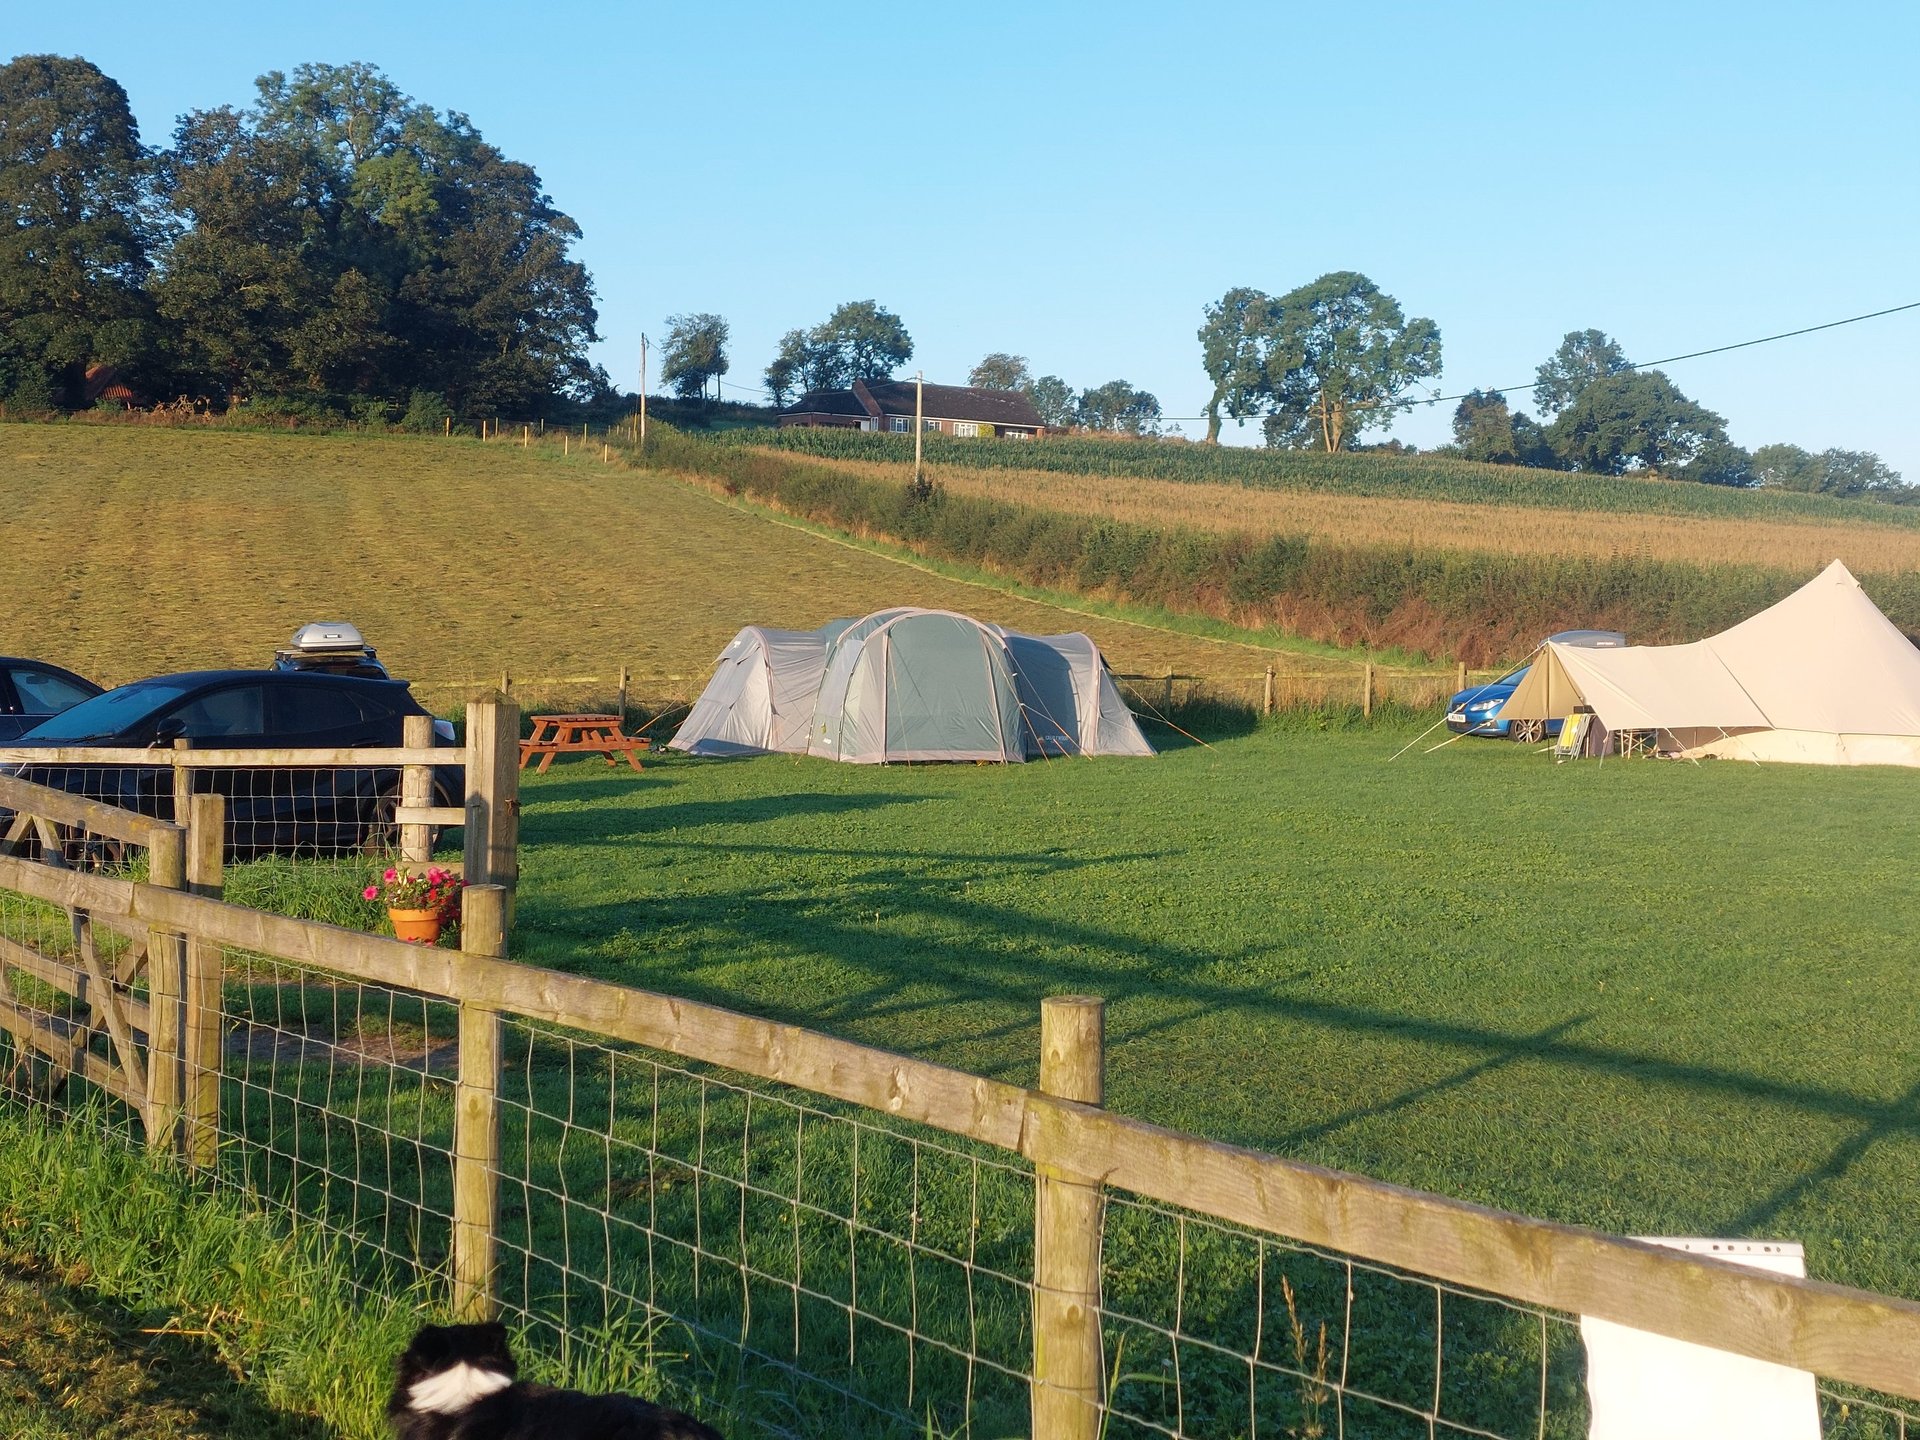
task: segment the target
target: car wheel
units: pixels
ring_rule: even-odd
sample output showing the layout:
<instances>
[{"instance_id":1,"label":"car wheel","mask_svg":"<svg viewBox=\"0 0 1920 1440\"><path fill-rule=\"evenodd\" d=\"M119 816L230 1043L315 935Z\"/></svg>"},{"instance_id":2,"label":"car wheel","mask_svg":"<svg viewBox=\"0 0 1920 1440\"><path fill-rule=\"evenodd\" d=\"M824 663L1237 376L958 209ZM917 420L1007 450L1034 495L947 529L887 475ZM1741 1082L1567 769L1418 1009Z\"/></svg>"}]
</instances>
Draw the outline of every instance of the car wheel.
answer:
<instances>
[{"instance_id":1,"label":"car wheel","mask_svg":"<svg viewBox=\"0 0 1920 1440\"><path fill-rule=\"evenodd\" d=\"M402 802L401 790L396 787L376 796L362 836L362 849L371 854L396 854L401 849L402 829L396 818ZM430 826L427 830L427 849L429 856L438 845L443 832L442 827ZM438 807L447 803L436 791L430 803Z\"/></svg>"},{"instance_id":2,"label":"car wheel","mask_svg":"<svg viewBox=\"0 0 1920 1440\"><path fill-rule=\"evenodd\" d=\"M1538 743L1545 738L1545 722L1537 719L1531 720L1515 720L1509 723L1509 738L1517 743L1529 745Z\"/></svg>"}]
</instances>

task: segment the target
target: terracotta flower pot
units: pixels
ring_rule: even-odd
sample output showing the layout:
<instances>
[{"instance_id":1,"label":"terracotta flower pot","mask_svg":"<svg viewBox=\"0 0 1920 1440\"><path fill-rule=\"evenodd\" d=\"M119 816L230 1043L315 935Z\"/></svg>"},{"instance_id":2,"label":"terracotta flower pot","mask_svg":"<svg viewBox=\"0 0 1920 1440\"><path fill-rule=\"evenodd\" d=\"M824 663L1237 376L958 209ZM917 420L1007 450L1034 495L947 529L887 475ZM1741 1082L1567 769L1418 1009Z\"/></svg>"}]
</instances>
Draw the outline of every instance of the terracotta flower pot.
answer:
<instances>
[{"instance_id":1,"label":"terracotta flower pot","mask_svg":"<svg viewBox=\"0 0 1920 1440\"><path fill-rule=\"evenodd\" d=\"M436 943L443 927L443 914L437 909L408 909L388 907L388 916L396 938L404 941L428 944Z\"/></svg>"}]
</instances>

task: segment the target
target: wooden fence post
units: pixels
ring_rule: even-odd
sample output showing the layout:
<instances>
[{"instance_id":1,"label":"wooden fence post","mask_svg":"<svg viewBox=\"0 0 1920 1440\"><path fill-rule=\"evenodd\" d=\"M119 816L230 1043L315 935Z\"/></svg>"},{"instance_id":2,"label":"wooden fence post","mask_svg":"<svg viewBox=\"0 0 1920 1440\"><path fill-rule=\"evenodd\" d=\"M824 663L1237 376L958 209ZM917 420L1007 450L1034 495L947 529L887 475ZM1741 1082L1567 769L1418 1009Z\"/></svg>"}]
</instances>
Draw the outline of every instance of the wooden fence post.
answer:
<instances>
[{"instance_id":1,"label":"wooden fence post","mask_svg":"<svg viewBox=\"0 0 1920 1440\"><path fill-rule=\"evenodd\" d=\"M1276 668L1270 664L1265 670L1262 714L1270 716L1274 713L1275 705L1276 679Z\"/></svg>"},{"instance_id":2,"label":"wooden fence post","mask_svg":"<svg viewBox=\"0 0 1920 1440\"><path fill-rule=\"evenodd\" d=\"M211 1167L217 1159L222 1061L223 948L219 943L189 935L185 958L184 1101L186 1158L193 1167ZM225 800L219 793L194 794L190 804L185 877L188 891L199 896L220 900L224 894Z\"/></svg>"},{"instance_id":3,"label":"wooden fence post","mask_svg":"<svg viewBox=\"0 0 1920 1440\"><path fill-rule=\"evenodd\" d=\"M192 772L176 759L173 763L172 778L174 805L172 820L175 825L184 828L188 823L192 790ZM177 738L172 743L172 749L177 755L190 749L192 744L187 738Z\"/></svg>"},{"instance_id":4,"label":"wooden fence post","mask_svg":"<svg viewBox=\"0 0 1920 1440\"><path fill-rule=\"evenodd\" d=\"M630 679L628 667L624 665L620 669L618 699L619 727L620 733L625 734L627 715L629 704L629 685Z\"/></svg>"},{"instance_id":5,"label":"wooden fence post","mask_svg":"<svg viewBox=\"0 0 1920 1440\"><path fill-rule=\"evenodd\" d=\"M1361 704L1364 718L1370 719L1373 710L1375 683L1375 672L1373 664L1365 664L1363 668L1363 690Z\"/></svg>"},{"instance_id":6,"label":"wooden fence post","mask_svg":"<svg viewBox=\"0 0 1920 1440\"><path fill-rule=\"evenodd\" d=\"M501 1066L501 1021L497 1012L464 1000L460 1005L454 1146L454 1202L452 1248L452 1305L457 1316L468 1321L486 1320L497 1313L494 1278L497 1238L499 1133L498 1094ZM494 958L505 957L507 891L497 884L467 887L462 900L461 939L463 953Z\"/></svg>"},{"instance_id":7,"label":"wooden fence post","mask_svg":"<svg viewBox=\"0 0 1920 1440\"><path fill-rule=\"evenodd\" d=\"M493 884L506 887L506 926L510 931L517 874L519 710L514 701L504 695L470 702L467 709L466 821L463 874L468 886Z\"/></svg>"},{"instance_id":8,"label":"wooden fence post","mask_svg":"<svg viewBox=\"0 0 1920 1440\"><path fill-rule=\"evenodd\" d=\"M1455 689L1456 693L1467 688L1467 667L1464 661L1456 662Z\"/></svg>"},{"instance_id":9,"label":"wooden fence post","mask_svg":"<svg viewBox=\"0 0 1920 1440\"><path fill-rule=\"evenodd\" d=\"M432 766L408 765L402 771L401 805L410 808L425 808L433 805ZM401 858L408 862L422 864L432 860L431 829L428 825L408 824L400 826L399 841ZM408 715L403 721L403 745L410 749L432 749L434 744L433 719L430 715Z\"/></svg>"},{"instance_id":10,"label":"wooden fence post","mask_svg":"<svg viewBox=\"0 0 1920 1440\"><path fill-rule=\"evenodd\" d=\"M150 1017L144 1122L148 1147L158 1150L170 1149L176 1144L182 1099L183 1006L185 983L185 964L182 938L171 930L149 929L147 947ZM148 845L149 885L177 891L186 888L186 834L177 826L153 833ZM113 997L102 994L95 1006L111 1005Z\"/></svg>"},{"instance_id":11,"label":"wooden fence post","mask_svg":"<svg viewBox=\"0 0 1920 1440\"><path fill-rule=\"evenodd\" d=\"M1099 1179L1076 1171L1070 1155L1053 1156L1044 1136L1036 1157L1034 1345L1031 1396L1033 1440L1096 1440L1102 1428L1104 1354L1101 1327L1102 1194ZM1051 997L1043 1000L1040 1089L1048 1094L1097 1106L1104 1101L1104 1001L1091 997Z\"/></svg>"}]
</instances>

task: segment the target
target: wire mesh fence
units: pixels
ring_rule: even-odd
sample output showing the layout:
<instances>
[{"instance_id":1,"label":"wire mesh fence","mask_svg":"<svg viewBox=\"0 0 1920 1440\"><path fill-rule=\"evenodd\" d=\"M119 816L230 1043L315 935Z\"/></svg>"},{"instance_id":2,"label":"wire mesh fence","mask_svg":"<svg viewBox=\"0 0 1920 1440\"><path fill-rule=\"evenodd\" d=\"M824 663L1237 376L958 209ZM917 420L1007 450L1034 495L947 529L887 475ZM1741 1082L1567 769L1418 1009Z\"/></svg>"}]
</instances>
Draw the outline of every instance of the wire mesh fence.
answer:
<instances>
[{"instance_id":1,"label":"wire mesh fence","mask_svg":"<svg viewBox=\"0 0 1920 1440\"><path fill-rule=\"evenodd\" d=\"M251 766L205 766L23 763L4 767L13 777L167 823L185 824L182 805L191 794L219 793L225 801L225 852L228 859L244 860L273 855L312 858L338 858L397 851L402 833L397 818L404 797L400 767L280 764ZM64 854L69 863L116 866L127 848L122 842L72 834ZM465 796L459 763L433 767L430 804L457 807ZM442 827L434 830L433 843L459 830ZM0 809L0 831L8 814Z\"/></svg>"}]
</instances>

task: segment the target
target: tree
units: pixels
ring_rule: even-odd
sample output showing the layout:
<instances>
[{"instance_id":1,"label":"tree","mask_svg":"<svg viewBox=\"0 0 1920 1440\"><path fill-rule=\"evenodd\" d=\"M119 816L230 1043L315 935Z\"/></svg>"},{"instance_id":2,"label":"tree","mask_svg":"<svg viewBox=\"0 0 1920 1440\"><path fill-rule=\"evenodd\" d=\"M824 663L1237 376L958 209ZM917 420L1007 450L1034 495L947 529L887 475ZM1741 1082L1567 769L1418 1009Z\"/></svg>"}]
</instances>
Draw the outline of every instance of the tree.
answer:
<instances>
[{"instance_id":1,"label":"tree","mask_svg":"<svg viewBox=\"0 0 1920 1440\"><path fill-rule=\"evenodd\" d=\"M308 65L260 77L255 106L193 113L182 119L166 166L168 198L190 226L166 257L158 303L176 326L184 353L211 385L233 395L273 391L440 394L462 414L545 415L559 401L586 401L601 385L585 350L597 337L591 278L570 253L579 226L552 205L535 172L487 143L464 116L417 105L370 65Z\"/></svg>"},{"instance_id":2,"label":"tree","mask_svg":"<svg viewBox=\"0 0 1920 1440\"><path fill-rule=\"evenodd\" d=\"M1084 392L1077 405L1077 421L1088 428L1138 436L1153 436L1159 434L1160 404L1152 394L1136 389L1124 380L1115 380Z\"/></svg>"},{"instance_id":3,"label":"tree","mask_svg":"<svg viewBox=\"0 0 1920 1440\"><path fill-rule=\"evenodd\" d=\"M1574 402L1587 385L1598 379L1630 370L1632 366L1616 342L1596 328L1566 333L1556 352L1538 368L1535 398L1543 416L1555 416Z\"/></svg>"},{"instance_id":4,"label":"tree","mask_svg":"<svg viewBox=\"0 0 1920 1440\"><path fill-rule=\"evenodd\" d=\"M1074 390L1060 377L1049 375L1034 381L1029 391L1029 396L1044 425L1055 427L1065 427L1074 424L1078 413L1078 402Z\"/></svg>"},{"instance_id":5,"label":"tree","mask_svg":"<svg viewBox=\"0 0 1920 1440\"><path fill-rule=\"evenodd\" d=\"M775 358L765 372L766 387L779 407L786 405L789 394L849 388L856 379L888 378L913 355L913 343L899 318L871 300L844 302L824 321L808 330L791 330L783 336Z\"/></svg>"},{"instance_id":6,"label":"tree","mask_svg":"<svg viewBox=\"0 0 1920 1440\"><path fill-rule=\"evenodd\" d=\"M1752 456L1747 450L1727 440L1711 439L1703 444L1693 458L1680 472L1680 478L1695 482L1741 488L1753 486Z\"/></svg>"},{"instance_id":7,"label":"tree","mask_svg":"<svg viewBox=\"0 0 1920 1440\"><path fill-rule=\"evenodd\" d=\"M1457 404L1453 419L1454 444L1462 458L1490 463L1552 468L1558 463L1537 422L1523 412L1513 411L1502 392L1473 390Z\"/></svg>"},{"instance_id":8,"label":"tree","mask_svg":"<svg viewBox=\"0 0 1920 1440\"><path fill-rule=\"evenodd\" d=\"M967 381L968 386L1013 391L1029 391L1034 383L1026 357L999 352L995 352L984 357L969 373Z\"/></svg>"},{"instance_id":9,"label":"tree","mask_svg":"<svg viewBox=\"0 0 1920 1440\"><path fill-rule=\"evenodd\" d=\"M1796 445L1777 443L1761 447L1752 454L1753 483L1766 488L1850 496L1893 493L1907 490L1899 473L1891 469L1874 453L1830 449L1815 455Z\"/></svg>"},{"instance_id":10,"label":"tree","mask_svg":"<svg viewBox=\"0 0 1920 1440\"><path fill-rule=\"evenodd\" d=\"M4 389L77 401L88 363L151 364L157 337L145 288L151 248L160 236L152 203L152 168L123 88L85 59L27 54L0 66L0 370L8 382Z\"/></svg>"},{"instance_id":11,"label":"tree","mask_svg":"<svg viewBox=\"0 0 1920 1440\"><path fill-rule=\"evenodd\" d=\"M1357 272L1332 272L1275 300L1246 287L1234 289L1209 308L1200 335L1215 393L1208 406L1209 440L1217 440L1221 410L1238 419L1265 412L1264 428L1269 445L1337 451L1348 447L1364 430L1389 424L1394 414L1408 408L1410 387L1441 372L1440 330L1429 318L1406 319L1397 301Z\"/></svg>"},{"instance_id":12,"label":"tree","mask_svg":"<svg viewBox=\"0 0 1920 1440\"><path fill-rule=\"evenodd\" d=\"M661 382L672 386L681 399L692 399L703 395L709 381L716 381L729 370L729 360L726 350L731 328L719 314L699 313L668 316L669 331L664 347L664 363L661 373Z\"/></svg>"},{"instance_id":13,"label":"tree","mask_svg":"<svg viewBox=\"0 0 1920 1440\"><path fill-rule=\"evenodd\" d=\"M1208 425L1205 443L1218 444L1223 407L1230 418L1244 420L1259 413L1270 394L1265 364L1272 347L1275 322L1274 301L1262 292L1248 287L1235 287L1204 309L1204 322L1198 334L1203 348L1203 364L1215 389L1205 409Z\"/></svg>"},{"instance_id":14,"label":"tree","mask_svg":"<svg viewBox=\"0 0 1920 1440\"><path fill-rule=\"evenodd\" d=\"M1632 469L1644 469L1657 475L1676 476L1714 444L1729 444L1722 418L1684 396L1660 370L1631 370L1603 376L1582 385L1576 398L1562 410L1547 433L1549 443L1569 469L1617 475Z\"/></svg>"}]
</instances>

